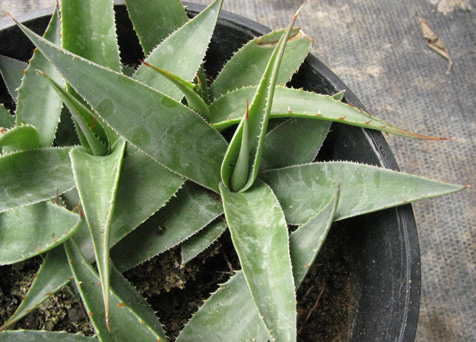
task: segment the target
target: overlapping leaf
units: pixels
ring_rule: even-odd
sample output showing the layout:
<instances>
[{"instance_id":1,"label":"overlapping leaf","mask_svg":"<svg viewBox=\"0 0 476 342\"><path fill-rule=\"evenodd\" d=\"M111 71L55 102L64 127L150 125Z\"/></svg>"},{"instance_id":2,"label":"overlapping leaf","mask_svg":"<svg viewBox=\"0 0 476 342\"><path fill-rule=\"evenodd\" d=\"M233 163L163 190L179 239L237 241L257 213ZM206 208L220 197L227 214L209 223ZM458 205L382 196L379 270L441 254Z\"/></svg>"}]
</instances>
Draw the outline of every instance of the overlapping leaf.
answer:
<instances>
[{"instance_id":1,"label":"overlapping leaf","mask_svg":"<svg viewBox=\"0 0 476 342\"><path fill-rule=\"evenodd\" d=\"M113 268L111 274L110 298L111 303L109 317L109 325L104 321L105 311L102 302L102 293L100 283L100 279L97 273L80 252L78 247L71 241L67 241L65 246L71 269L74 275L77 286L86 309L93 324L100 341L158 341L165 340L165 334L153 311L150 308L143 297L133 288L123 276Z\"/></svg>"},{"instance_id":2,"label":"overlapping leaf","mask_svg":"<svg viewBox=\"0 0 476 342\"><path fill-rule=\"evenodd\" d=\"M82 148L74 148L70 153L73 171L77 188L80 196L84 214L90 230L94 245L96 260L101 280L101 284L103 291L106 316L106 320L108 319L109 301L109 277L110 267L109 260L110 232L112 217L115 207L116 196L125 146L125 141L121 138L117 143L113 152L107 156L94 156Z\"/></svg>"},{"instance_id":3,"label":"overlapping leaf","mask_svg":"<svg viewBox=\"0 0 476 342\"><path fill-rule=\"evenodd\" d=\"M210 92L213 99L217 99L228 92L244 86L254 85L258 85L267 67L269 61L277 45L285 30L275 31L260 37L255 38L243 46L227 63L212 84L210 88ZM291 31L287 44L276 83L279 84L285 84L297 70L309 52L312 43L312 39L304 34L298 27Z\"/></svg>"},{"instance_id":4,"label":"overlapping leaf","mask_svg":"<svg viewBox=\"0 0 476 342\"><path fill-rule=\"evenodd\" d=\"M201 65L210 41L222 6L223 0L215 0L212 4L191 20L160 43L146 58L146 62L160 68L185 80L191 82L196 75ZM182 91L169 82L164 82L164 78L143 64L137 71L134 76L135 79L171 97L176 100L182 99Z\"/></svg>"},{"instance_id":5,"label":"overlapping leaf","mask_svg":"<svg viewBox=\"0 0 476 342\"><path fill-rule=\"evenodd\" d=\"M221 136L201 118L188 108L177 102L132 79L96 65L79 57L75 56L44 40L22 25L21 28L37 46L55 65L62 73L66 79L88 102L95 110L112 128L147 154L171 170L188 178L210 189L217 191L220 180L220 166L227 144ZM108 89L107 95L103 92Z\"/></svg>"},{"instance_id":6,"label":"overlapping leaf","mask_svg":"<svg viewBox=\"0 0 476 342\"><path fill-rule=\"evenodd\" d=\"M23 71L27 68L27 63L6 56L0 55L0 72L4 80L8 90L14 101L17 102L18 92L18 88L20 87L23 75Z\"/></svg>"},{"instance_id":7,"label":"overlapping leaf","mask_svg":"<svg viewBox=\"0 0 476 342\"><path fill-rule=\"evenodd\" d=\"M257 181L254 186L245 192L232 192L220 184L224 210L234 246L238 254L245 278L254 302L264 322L274 339L278 341L296 341L296 303L294 283L290 258L288 232L285 218L278 201L269 187L261 181Z\"/></svg>"},{"instance_id":8,"label":"overlapping leaf","mask_svg":"<svg viewBox=\"0 0 476 342\"><path fill-rule=\"evenodd\" d=\"M61 244L71 236L77 232L80 226L80 219L79 215L73 213L57 205L51 203L47 201L29 206L7 211L0 214L0 265L10 264L24 260L45 252Z\"/></svg>"},{"instance_id":9,"label":"overlapping leaf","mask_svg":"<svg viewBox=\"0 0 476 342\"><path fill-rule=\"evenodd\" d=\"M228 148L221 167L221 175L223 183L226 187L235 191L245 191L251 187L257 176L264 147L265 136L267 131L268 122L273 102L274 92L277 78L280 66L284 53L287 41L298 14L296 14L278 42L269 60L260 82L254 94L249 108L246 109L246 113L242 120L240 125L236 130ZM240 174L237 178L237 172ZM235 179L239 179L238 183Z\"/></svg>"},{"instance_id":10,"label":"overlapping leaf","mask_svg":"<svg viewBox=\"0 0 476 342\"><path fill-rule=\"evenodd\" d=\"M49 148L45 149L23 151L6 155L0 157L0 188L2 192L2 201L0 201L0 212L14 208L36 203L52 198L58 193L60 194L74 187L74 179L68 154L70 148Z\"/></svg>"},{"instance_id":11,"label":"overlapping leaf","mask_svg":"<svg viewBox=\"0 0 476 342\"><path fill-rule=\"evenodd\" d=\"M187 239L202 229L221 214L223 212L221 206L214 198L192 183L187 183L171 201L150 220L120 241L111 251L111 256L116 266L120 271L124 271L141 263L165 251Z\"/></svg>"},{"instance_id":12,"label":"overlapping leaf","mask_svg":"<svg viewBox=\"0 0 476 342\"><path fill-rule=\"evenodd\" d=\"M62 78L53 65L50 64L39 51L35 51L24 74L21 86L18 90L18 97L16 115L16 121L17 125L24 123L30 124L38 129L41 147L47 147L51 146L54 140L63 104L61 99L51 87L46 80L37 76L35 71L39 69L49 74L52 79L56 82L63 83ZM59 19L59 9L55 9L47 29L43 37L55 44L61 44L61 23Z\"/></svg>"},{"instance_id":13,"label":"overlapping leaf","mask_svg":"<svg viewBox=\"0 0 476 342\"><path fill-rule=\"evenodd\" d=\"M416 176L372 166L348 162L326 162L322 163L309 164L262 172L259 177L269 184L280 201L289 224L303 224L316 214L332 197L337 183L341 180L341 192L339 204L334 218L338 220L404 204L420 200L453 193L462 190L464 186L448 184Z\"/></svg>"},{"instance_id":14,"label":"overlapping leaf","mask_svg":"<svg viewBox=\"0 0 476 342\"><path fill-rule=\"evenodd\" d=\"M143 50L146 56L164 39L177 29L187 22L188 18L183 5L180 0L151 0L147 1L139 0L126 0L125 2L131 20Z\"/></svg>"},{"instance_id":15,"label":"overlapping leaf","mask_svg":"<svg viewBox=\"0 0 476 342\"><path fill-rule=\"evenodd\" d=\"M179 336L176 342L185 342L199 340L207 341L216 338L225 341L231 340L246 341L268 341L272 339L261 319L251 296L242 271L238 271L230 280L223 285L203 304L199 310L186 325ZM295 285L298 289L321 247L330 228L337 203L337 195L318 213L308 222L297 230L290 234L290 249Z\"/></svg>"}]
</instances>

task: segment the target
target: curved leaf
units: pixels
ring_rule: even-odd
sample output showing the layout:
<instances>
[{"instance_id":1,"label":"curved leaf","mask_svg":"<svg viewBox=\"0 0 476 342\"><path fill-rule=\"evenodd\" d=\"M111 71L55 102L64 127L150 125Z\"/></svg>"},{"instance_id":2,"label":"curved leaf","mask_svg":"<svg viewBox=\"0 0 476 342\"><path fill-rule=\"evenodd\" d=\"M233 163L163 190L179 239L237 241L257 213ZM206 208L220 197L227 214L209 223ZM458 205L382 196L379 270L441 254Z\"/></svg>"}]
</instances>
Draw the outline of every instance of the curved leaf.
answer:
<instances>
[{"instance_id":1,"label":"curved leaf","mask_svg":"<svg viewBox=\"0 0 476 342\"><path fill-rule=\"evenodd\" d=\"M88 224L94 245L96 260L100 276L104 296L104 300L106 315L106 320L108 319L109 301L109 275L110 270L109 257L110 236L111 218L114 211L117 191L121 167L125 146L125 141L121 138L116 145L114 150L109 156L94 156L90 154L82 148L74 148L70 154L76 185L81 201L85 217Z\"/></svg>"},{"instance_id":2,"label":"curved leaf","mask_svg":"<svg viewBox=\"0 0 476 342\"><path fill-rule=\"evenodd\" d=\"M414 138L440 140L445 138L438 138L426 136L408 131L397 127L383 121L365 112L358 108L340 101L331 96L313 93L298 89L295 89L280 86L276 87L272 106L270 114L270 118L302 118L332 121L365 128L373 129L397 135ZM229 93L223 96L212 104L209 108L211 116L211 122L215 128L220 131L240 121L242 116L242 103L252 96L256 91L257 87L246 87Z\"/></svg>"},{"instance_id":3,"label":"curved leaf","mask_svg":"<svg viewBox=\"0 0 476 342\"><path fill-rule=\"evenodd\" d=\"M0 158L0 188L3 192L2 201L0 201L0 212L40 202L52 198L58 193L60 194L74 187L74 180L68 153L70 148L48 148L43 149L24 151L2 156Z\"/></svg>"},{"instance_id":4,"label":"curved leaf","mask_svg":"<svg viewBox=\"0 0 476 342\"><path fill-rule=\"evenodd\" d=\"M47 202L42 202L37 204L8 211L0 214L0 265L10 264L27 259L47 251L59 245L65 241L71 236L76 233L81 225L79 215L73 213L57 205Z\"/></svg>"},{"instance_id":5,"label":"curved leaf","mask_svg":"<svg viewBox=\"0 0 476 342\"><path fill-rule=\"evenodd\" d=\"M37 129L35 127L28 125L22 125L20 126L16 126L8 130L0 132L0 148L3 148L4 153L14 152L18 151L35 149L39 148L40 140L40 136Z\"/></svg>"},{"instance_id":6,"label":"curved leaf","mask_svg":"<svg viewBox=\"0 0 476 342\"><path fill-rule=\"evenodd\" d=\"M335 216L335 220L343 219L424 199L440 196L457 192L465 188L464 186L448 184L382 168L349 162L325 162L296 166L275 170L263 171L260 178L270 185L282 205L288 224L303 224L316 214L332 197L339 179L341 183L339 204Z\"/></svg>"},{"instance_id":7,"label":"curved leaf","mask_svg":"<svg viewBox=\"0 0 476 342\"><path fill-rule=\"evenodd\" d=\"M235 249L239 257L245 278L254 302L272 336L278 341L296 341L296 305L295 290L289 251L288 231L284 216L279 204L271 189L263 182L257 181L255 185L247 191L238 193L229 191L221 183L220 187L225 215Z\"/></svg>"},{"instance_id":8,"label":"curved leaf","mask_svg":"<svg viewBox=\"0 0 476 342\"><path fill-rule=\"evenodd\" d=\"M55 68L39 51L35 51L33 56L29 62L29 66L25 71L23 80L21 86L18 90L18 97L16 113L16 121L17 125L24 123L30 124L38 129L40 145L42 147L47 147L52 145L54 140L63 104L62 100L50 86L46 80L36 75L35 70L40 69L48 73L55 82L63 83L64 82L61 76ZM55 9L47 29L44 35L44 38L58 45L61 43L61 25L59 17L59 10Z\"/></svg>"},{"instance_id":9,"label":"curved leaf","mask_svg":"<svg viewBox=\"0 0 476 342\"><path fill-rule=\"evenodd\" d=\"M128 77L103 68L81 58L76 57L44 40L20 24L19 25L38 47L55 65L63 74L66 79L88 102L103 119L116 131L151 157L169 169L190 179L212 190L217 191L220 180L220 166L227 144L221 135L201 118L192 111L181 104ZM108 89L106 95L103 89Z\"/></svg>"},{"instance_id":10,"label":"curved leaf","mask_svg":"<svg viewBox=\"0 0 476 342\"><path fill-rule=\"evenodd\" d=\"M90 265L81 253L78 247L71 240L64 244L68 257L70 266L72 271L83 302L98 336L101 341L158 341L165 340L165 334L153 311L149 307L145 300L122 275L113 268L111 270L111 286L108 290L110 293L110 306L109 324L102 319L105 315L104 306L102 303L102 293L100 283L100 279L94 268Z\"/></svg>"}]
</instances>

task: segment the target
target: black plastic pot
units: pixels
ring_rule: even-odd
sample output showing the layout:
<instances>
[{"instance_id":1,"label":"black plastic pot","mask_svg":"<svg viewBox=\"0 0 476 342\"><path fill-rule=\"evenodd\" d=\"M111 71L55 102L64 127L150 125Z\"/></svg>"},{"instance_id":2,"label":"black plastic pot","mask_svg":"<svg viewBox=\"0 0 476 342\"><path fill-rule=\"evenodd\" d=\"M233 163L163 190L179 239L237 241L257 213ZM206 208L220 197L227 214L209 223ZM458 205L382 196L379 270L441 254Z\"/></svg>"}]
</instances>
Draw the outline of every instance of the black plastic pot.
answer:
<instances>
[{"instance_id":1,"label":"black plastic pot","mask_svg":"<svg viewBox=\"0 0 476 342\"><path fill-rule=\"evenodd\" d=\"M351 234L352 266L351 272L356 298L356 303L351 335L351 341L414 341L419 311L420 281L419 246L415 222L411 206L407 205L402 207L391 209L341 222L343 232ZM363 163L379 165L391 169L399 169L386 141L381 133L349 126L334 124L323 149L324 159L349 160ZM243 44L254 37L269 32L269 28L239 16L223 12L220 19L210 48L208 52L206 69L213 74L217 73L228 58ZM346 101L358 107L363 108L362 104L334 73L313 56L309 56L292 81L292 86L323 93L331 94L346 88ZM4 23L0 27L0 54L23 60L30 58L34 47L14 24ZM119 43L121 47L123 62L135 62L141 57L139 44L130 24L124 5L116 5ZM18 18L38 33L43 33L52 11L45 10ZM190 15L194 15L204 8L199 5L187 4L187 9ZM5 87L2 83L0 90L0 101L4 102L8 97Z\"/></svg>"}]
</instances>

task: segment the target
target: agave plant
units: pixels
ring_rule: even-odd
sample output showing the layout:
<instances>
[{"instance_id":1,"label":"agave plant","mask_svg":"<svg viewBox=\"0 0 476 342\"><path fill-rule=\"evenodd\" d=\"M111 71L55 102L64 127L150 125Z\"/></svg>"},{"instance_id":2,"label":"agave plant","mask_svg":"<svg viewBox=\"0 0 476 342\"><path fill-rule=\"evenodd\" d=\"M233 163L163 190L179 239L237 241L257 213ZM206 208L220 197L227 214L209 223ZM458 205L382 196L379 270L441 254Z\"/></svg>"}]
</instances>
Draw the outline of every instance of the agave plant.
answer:
<instances>
[{"instance_id":1,"label":"agave plant","mask_svg":"<svg viewBox=\"0 0 476 342\"><path fill-rule=\"evenodd\" d=\"M414 138L436 139L400 129L342 101L343 93L328 96L282 86L293 76L309 52L312 40L294 25L297 13L287 28L250 41L234 54L215 79L208 78L203 62L224 0L216 0L190 21L180 0L126 0L127 9L146 58L133 68L122 65L116 37L114 13L111 0L91 1L64 0L55 11L43 38L17 23L37 48L28 64L0 56L1 72L16 104L15 116L0 106L1 133L0 182L4 195L0 204L0 265L13 264L41 254L45 258L30 290L12 317L1 326L0 340L55 339L115 341L166 341L166 332L144 298L121 273L181 243L184 264L210 246L227 228L242 267L200 307L178 337L177 341L204 341L245 339L287 341L296 341L296 293L334 221L457 191L465 188L377 167L347 162L313 162L332 121ZM74 284L96 332L96 337L39 331L15 331L6 329L70 282ZM145 223L156 211L165 230L160 236ZM70 132L74 137L57 134L58 130ZM289 234L291 225L300 227Z\"/></svg>"}]
</instances>

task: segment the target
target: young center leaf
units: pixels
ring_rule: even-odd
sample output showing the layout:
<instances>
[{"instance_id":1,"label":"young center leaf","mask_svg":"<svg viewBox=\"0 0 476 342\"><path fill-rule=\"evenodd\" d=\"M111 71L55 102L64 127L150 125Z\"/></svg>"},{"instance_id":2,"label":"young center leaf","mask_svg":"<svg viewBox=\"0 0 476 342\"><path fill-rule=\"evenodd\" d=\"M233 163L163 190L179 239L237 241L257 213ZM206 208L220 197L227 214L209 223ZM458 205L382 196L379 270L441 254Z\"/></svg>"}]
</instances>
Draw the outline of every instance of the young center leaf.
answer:
<instances>
[{"instance_id":1,"label":"young center leaf","mask_svg":"<svg viewBox=\"0 0 476 342\"><path fill-rule=\"evenodd\" d=\"M228 148L221 167L221 175L223 184L228 188L234 191L245 191L252 186L257 176L264 146L264 142L273 101L275 86L280 64L282 59L288 38L298 14L297 12L276 46L271 57L258 87L252 99L250 107L245 116L242 120L242 124L237 128ZM234 185L232 189L231 178L239 178L244 181ZM249 151L244 151L240 153L242 142L246 139L247 141L246 147ZM234 171L236 168L241 173L238 177ZM246 125L248 134L244 134L245 126L245 121L247 121ZM242 164L249 164L248 168L242 167ZM247 158L242 154L248 154Z\"/></svg>"}]
</instances>

